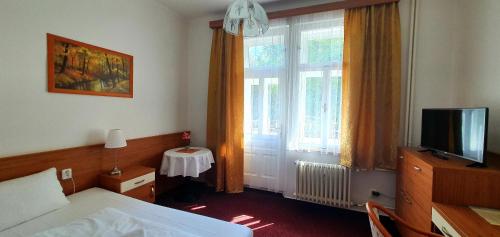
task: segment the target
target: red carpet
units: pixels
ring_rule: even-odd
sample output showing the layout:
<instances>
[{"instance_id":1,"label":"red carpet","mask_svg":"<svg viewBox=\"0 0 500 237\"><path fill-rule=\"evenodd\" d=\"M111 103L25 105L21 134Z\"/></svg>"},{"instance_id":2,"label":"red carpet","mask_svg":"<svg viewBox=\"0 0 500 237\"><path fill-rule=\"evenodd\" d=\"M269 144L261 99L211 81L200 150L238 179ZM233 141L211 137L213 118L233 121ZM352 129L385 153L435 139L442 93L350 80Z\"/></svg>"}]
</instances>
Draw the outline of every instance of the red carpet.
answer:
<instances>
[{"instance_id":1,"label":"red carpet","mask_svg":"<svg viewBox=\"0 0 500 237\"><path fill-rule=\"evenodd\" d=\"M282 195L249 189L241 194L234 194L212 193L204 194L198 202L192 203L187 203L175 202L168 198L159 198L158 204L227 221L245 225L254 230L254 237L287 237L304 236L317 237L333 236L337 237L346 236L346 237L361 236L366 237L371 235L368 218L367 214L297 201L283 198Z\"/></svg>"}]
</instances>

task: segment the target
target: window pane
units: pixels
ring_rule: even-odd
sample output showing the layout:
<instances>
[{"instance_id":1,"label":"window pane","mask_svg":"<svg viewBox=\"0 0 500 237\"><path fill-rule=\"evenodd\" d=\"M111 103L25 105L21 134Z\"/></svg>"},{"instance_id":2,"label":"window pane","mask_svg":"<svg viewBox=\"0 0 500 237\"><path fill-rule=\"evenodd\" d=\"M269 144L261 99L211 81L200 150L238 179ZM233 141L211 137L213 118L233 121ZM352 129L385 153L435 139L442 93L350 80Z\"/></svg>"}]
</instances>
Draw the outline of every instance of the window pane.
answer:
<instances>
[{"instance_id":1,"label":"window pane","mask_svg":"<svg viewBox=\"0 0 500 237\"><path fill-rule=\"evenodd\" d=\"M322 99L323 77L322 72L304 72L305 86L305 92L304 97L305 106L304 137L309 138L321 138L321 125L322 103Z\"/></svg>"},{"instance_id":2,"label":"window pane","mask_svg":"<svg viewBox=\"0 0 500 237\"><path fill-rule=\"evenodd\" d=\"M342 92L341 83L342 81L341 76L341 71L335 72L337 71L331 71L330 86L330 106L329 117L328 122L329 120L328 139L339 139L340 130L341 102L341 90Z\"/></svg>"},{"instance_id":3,"label":"window pane","mask_svg":"<svg viewBox=\"0 0 500 237\"><path fill-rule=\"evenodd\" d=\"M259 132L259 123L261 115L260 108L260 86L259 79L245 79L244 113L245 125L245 133L250 133L254 134Z\"/></svg>"},{"instance_id":4,"label":"window pane","mask_svg":"<svg viewBox=\"0 0 500 237\"><path fill-rule=\"evenodd\" d=\"M250 38L245 40L245 68L259 69L283 67L285 63L285 54L284 35L278 35L276 36L265 37L259 38Z\"/></svg>"},{"instance_id":5,"label":"window pane","mask_svg":"<svg viewBox=\"0 0 500 237\"><path fill-rule=\"evenodd\" d=\"M280 123L280 117L279 90L278 78L265 78L264 101L263 103L264 107L264 133L266 134L275 135L279 133Z\"/></svg>"},{"instance_id":6,"label":"window pane","mask_svg":"<svg viewBox=\"0 0 500 237\"><path fill-rule=\"evenodd\" d=\"M308 56L309 64L324 64L336 62L340 62L342 59L342 55L338 53L335 53L335 48L341 48L337 46L343 44L340 39L312 39L307 42L308 52Z\"/></svg>"},{"instance_id":7,"label":"window pane","mask_svg":"<svg viewBox=\"0 0 500 237\"><path fill-rule=\"evenodd\" d=\"M252 133L258 133L259 124L261 113L260 114L259 101L260 97L261 97L259 89L259 85L258 84L256 85L252 85L251 92L251 105L250 105L252 109Z\"/></svg>"},{"instance_id":8,"label":"window pane","mask_svg":"<svg viewBox=\"0 0 500 237\"><path fill-rule=\"evenodd\" d=\"M341 65L342 61L343 45L343 27L339 26L337 27L325 28L305 31L301 32L301 52L300 63L308 65Z\"/></svg>"}]
</instances>

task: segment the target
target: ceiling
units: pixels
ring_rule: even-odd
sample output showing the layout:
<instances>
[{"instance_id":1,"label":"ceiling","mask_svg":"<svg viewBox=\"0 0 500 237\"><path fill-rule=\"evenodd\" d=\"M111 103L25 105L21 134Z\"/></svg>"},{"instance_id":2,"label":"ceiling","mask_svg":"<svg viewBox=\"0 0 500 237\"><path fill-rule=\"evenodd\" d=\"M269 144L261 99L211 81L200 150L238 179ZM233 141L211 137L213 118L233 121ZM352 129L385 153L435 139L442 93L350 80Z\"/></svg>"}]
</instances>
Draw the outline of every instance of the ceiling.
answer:
<instances>
[{"instance_id":1,"label":"ceiling","mask_svg":"<svg viewBox=\"0 0 500 237\"><path fill-rule=\"evenodd\" d=\"M223 15L230 3L235 0L158 0L166 5L171 9L177 12L186 17L196 17L216 15ZM312 0L256 0L260 3L266 8L280 7L279 5L299 4L304 5L313 2L319 2Z\"/></svg>"}]
</instances>

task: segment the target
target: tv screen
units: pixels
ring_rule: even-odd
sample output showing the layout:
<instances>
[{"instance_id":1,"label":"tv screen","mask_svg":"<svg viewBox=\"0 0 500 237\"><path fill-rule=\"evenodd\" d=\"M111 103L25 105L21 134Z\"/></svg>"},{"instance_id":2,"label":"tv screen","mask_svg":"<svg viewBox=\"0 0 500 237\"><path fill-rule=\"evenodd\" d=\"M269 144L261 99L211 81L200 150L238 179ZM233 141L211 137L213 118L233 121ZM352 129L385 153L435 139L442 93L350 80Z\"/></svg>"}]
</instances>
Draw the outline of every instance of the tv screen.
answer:
<instances>
[{"instance_id":1,"label":"tv screen","mask_svg":"<svg viewBox=\"0 0 500 237\"><path fill-rule=\"evenodd\" d=\"M480 163L483 163L486 149L488 117L488 108L473 108L469 109L423 109L422 114L421 147L454 155Z\"/></svg>"}]
</instances>

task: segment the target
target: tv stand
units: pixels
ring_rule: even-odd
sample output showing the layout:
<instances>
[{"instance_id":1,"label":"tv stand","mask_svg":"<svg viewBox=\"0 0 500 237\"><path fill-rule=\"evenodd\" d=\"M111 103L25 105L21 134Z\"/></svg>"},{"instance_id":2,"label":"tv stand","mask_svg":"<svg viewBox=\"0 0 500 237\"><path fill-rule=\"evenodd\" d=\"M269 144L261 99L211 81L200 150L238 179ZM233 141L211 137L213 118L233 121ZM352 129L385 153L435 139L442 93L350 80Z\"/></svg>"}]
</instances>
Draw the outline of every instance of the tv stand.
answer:
<instances>
[{"instance_id":1,"label":"tv stand","mask_svg":"<svg viewBox=\"0 0 500 237\"><path fill-rule=\"evenodd\" d=\"M444 155L443 155L436 151L431 149L425 149L423 150L422 150L417 151L423 153L426 152L431 152L432 155L437 158L443 160L448 160L449 158Z\"/></svg>"},{"instance_id":2,"label":"tv stand","mask_svg":"<svg viewBox=\"0 0 500 237\"><path fill-rule=\"evenodd\" d=\"M467 168L466 165L473 162L451 156L447 161L440 160L435 158L428 153L416 152L424 148L408 148L404 147L399 149L397 160L396 212L403 220L413 223L416 228L426 230L431 230L433 202L457 206L477 206L494 209L500 209L500 159L495 159L499 156L488 154L488 168ZM401 236L414 236L407 228L400 226L400 230ZM462 219L469 224L476 220L473 216L477 216L474 211L470 216ZM475 223L469 226L476 227L481 226ZM451 225L456 229L460 228L454 226L455 222ZM475 233L469 236L479 236ZM450 218L447 216L440 215L444 218ZM498 235L483 235L486 236L500 236ZM449 231L451 229L446 226Z\"/></svg>"},{"instance_id":3,"label":"tv stand","mask_svg":"<svg viewBox=\"0 0 500 237\"><path fill-rule=\"evenodd\" d=\"M489 167L484 163L481 163L476 162L466 165L466 167L477 168L485 168Z\"/></svg>"}]
</instances>

